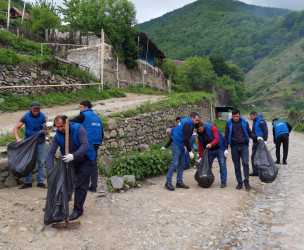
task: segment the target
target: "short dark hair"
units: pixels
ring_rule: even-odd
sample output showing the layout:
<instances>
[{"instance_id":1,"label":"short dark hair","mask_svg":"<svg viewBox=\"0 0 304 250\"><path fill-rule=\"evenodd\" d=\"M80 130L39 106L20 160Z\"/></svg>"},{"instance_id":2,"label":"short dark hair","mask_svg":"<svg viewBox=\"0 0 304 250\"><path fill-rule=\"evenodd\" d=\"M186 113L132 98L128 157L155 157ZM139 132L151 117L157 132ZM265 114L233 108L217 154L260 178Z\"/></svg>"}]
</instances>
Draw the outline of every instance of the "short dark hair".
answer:
<instances>
[{"instance_id":1,"label":"short dark hair","mask_svg":"<svg viewBox=\"0 0 304 250\"><path fill-rule=\"evenodd\" d=\"M272 123L278 121L280 119L276 118L272 120Z\"/></svg>"},{"instance_id":2,"label":"short dark hair","mask_svg":"<svg viewBox=\"0 0 304 250\"><path fill-rule=\"evenodd\" d=\"M257 116L258 115L256 111L252 111L250 114L250 115Z\"/></svg>"},{"instance_id":3,"label":"short dark hair","mask_svg":"<svg viewBox=\"0 0 304 250\"><path fill-rule=\"evenodd\" d=\"M191 118L195 118L196 116L200 117L199 116L196 112L191 112L190 116Z\"/></svg>"},{"instance_id":4,"label":"short dark hair","mask_svg":"<svg viewBox=\"0 0 304 250\"><path fill-rule=\"evenodd\" d=\"M200 121L194 126L198 129L200 127L204 126L204 123L201 121Z\"/></svg>"},{"instance_id":5,"label":"short dark hair","mask_svg":"<svg viewBox=\"0 0 304 250\"><path fill-rule=\"evenodd\" d=\"M83 101L79 104L82 105L85 107L92 108L92 105L90 101Z\"/></svg>"},{"instance_id":6,"label":"short dark hair","mask_svg":"<svg viewBox=\"0 0 304 250\"><path fill-rule=\"evenodd\" d=\"M176 117L175 121L180 120L181 120L181 117Z\"/></svg>"},{"instance_id":7,"label":"short dark hair","mask_svg":"<svg viewBox=\"0 0 304 250\"><path fill-rule=\"evenodd\" d=\"M59 115L54 118L54 123L55 125L55 121L60 121L61 119L64 124L65 124L68 117L65 115Z\"/></svg>"},{"instance_id":8,"label":"short dark hair","mask_svg":"<svg viewBox=\"0 0 304 250\"><path fill-rule=\"evenodd\" d=\"M235 115L240 114L240 111L238 110L233 110L232 113L232 115Z\"/></svg>"}]
</instances>

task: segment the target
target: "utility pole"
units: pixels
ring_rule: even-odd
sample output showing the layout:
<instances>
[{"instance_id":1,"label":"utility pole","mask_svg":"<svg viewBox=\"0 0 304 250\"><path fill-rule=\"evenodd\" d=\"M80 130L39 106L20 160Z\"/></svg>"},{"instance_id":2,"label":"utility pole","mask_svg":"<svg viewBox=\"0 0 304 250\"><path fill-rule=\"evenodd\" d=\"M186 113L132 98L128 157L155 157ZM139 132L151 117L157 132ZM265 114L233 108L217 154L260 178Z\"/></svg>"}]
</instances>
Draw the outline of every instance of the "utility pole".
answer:
<instances>
[{"instance_id":1,"label":"utility pole","mask_svg":"<svg viewBox=\"0 0 304 250\"><path fill-rule=\"evenodd\" d=\"M10 15L10 6L11 0L8 0L8 9L7 22L7 30L9 30Z\"/></svg>"},{"instance_id":2,"label":"utility pole","mask_svg":"<svg viewBox=\"0 0 304 250\"><path fill-rule=\"evenodd\" d=\"M22 18L21 24L23 24L24 16L25 8L26 2L24 0L24 5L23 9Z\"/></svg>"},{"instance_id":3,"label":"utility pole","mask_svg":"<svg viewBox=\"0 0 304 250\"><path fill-rule=\"evenodd\" d=\"M101 54L100 59L101 65L100 63L101 67L100 70L101 70L100 72L101 84L100 83L99 88L99 92L101 91L100 89L100 85L101 85L101 88L103 91L103 81L104 65L104 32L102 28L101 33Z\"/></svg>"}]
</instances>

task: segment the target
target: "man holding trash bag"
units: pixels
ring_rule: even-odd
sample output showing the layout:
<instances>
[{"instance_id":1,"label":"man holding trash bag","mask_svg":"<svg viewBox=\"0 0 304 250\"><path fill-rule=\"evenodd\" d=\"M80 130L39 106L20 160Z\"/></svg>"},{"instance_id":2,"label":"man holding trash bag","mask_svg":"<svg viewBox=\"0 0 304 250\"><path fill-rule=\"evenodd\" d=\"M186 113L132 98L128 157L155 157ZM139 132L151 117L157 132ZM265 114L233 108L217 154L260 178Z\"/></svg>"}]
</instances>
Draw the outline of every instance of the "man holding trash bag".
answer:
<instances>
[{"instance_id":1,"label":"man holding trash bag","mask_svg":"<svg viewBox=\"0 0 304 250\"><path fill-rule=\"evenodd\" d=\"M250 130L248 122L240 116L240 110L232 110L232 118L227 121L225 129L225 149L224 154L226 158L228 155L228 145L232 146L231 147L232 160L234 164L236 178L238 183L235 189L242 189L244 183L246 190L248 190L251 188L249 184L249 138L261 140L263 140L263 138L257 136ZM242 179L242 175L240 161L241 159L242 161L244 176L244 181Z\"/></svg>"},{"instance_id":2,"label":"man holding trash bag","mask_svg":"<svg viewBox=\"0 0 304 250\"><path fill-rule=\"evenodd\" d=\"M260 116L258 116L257 112L254 111L250 113L250 118L253 122L252 127L252 132L259 137L263 138L265 144L268 138L268 127L266 121ZM252 167L252 173L249 174L249 176L259 176L258 169L256 165L254 163L254 159L258 146L259 141L257 140L253 140L252 151L251 159Z\"/></svg>"},{"instance_id":3,"label":"man holding trash bag","mask_svg":"<svg viewBox=\"0 0 304 250\"><path fill-rule=\"evenodd\" d=\"M172 135L172 139L173 141L171 145L172 153L172 161L167 174L167 182L166 180L165 188L173 192L175 189L172 184L172 179L173 173L176 167L178 167L177 172L177 179L176 188L182 188L187 189L190 187L183 183L182 177L183 173L183 169L185 164L185 147L189 154L191 160L194 156L192 151L191 153L190 139L192 135L194 126L198 123L199 119L199 115L193 111L188 118L182 119L178 125L176 126Z\"/></svg>"},{"instance_id":4,"label":"man holding trash bag","mask_svg":"<svg viewBox=\"0 0 304 250\"><path fill-rule=\"evenodd\" d=\"M204 149L209 149L209 159L210 165L212 168L212 164L215 158L217 158L219 163L221 180L221 188L226 188L227 176L226 159L224 155L224 149L225 151L224 142L224 138L220 131L219 130L215 125L209 123L205 123L205 124L201 121L196 125L198 137L199 153L199 158L203 158Z\"/></svg>"},{"instance_id":5,"label":"man holding trash bag","mask_svg":"<svg viewBox=\"0 0 304 250\"><path fill-rule=\"evenodd\" d=\"M18 132L21 127L25 124L25 139L26 139L40 131L43 130L43 126L46 122L45 116L40 110L40 105L37 101L30 104L30 111L26 113L14 127L13 132L17 142L23 141L19 136ZM38 138L38 149L37 156L36 160L38 164L37 183L37 187L44 188L48 187L44 183L44 172L46 156L46 151L45 134L49 131L44 131L46 132L40 134ZM25 184L24 184L18 188L20 189L32 188L32 172L25 179Z\"/></svg>"},{"instance_id":6,"label":"man holding trash bag","mask_svg":"<svg viewBox=\"0 0 304 250\"><path fill-rule=\"evenodd\" d=\"M46 161L48 169L52 169L54 166L54 156L59 145L62 157L63 156L62 160L67 163L72 162L74 166L77 181L75 189L74 204L73 211L69 217L70 220L74 220L83 214L83 206L86 198L88 187L89 187L91 171L94 164L95 158L95 153L93 144L89 142L87 137L87 133L84 127L77 123L70 122L69 125L70 128L69 133L69 154L65 155L65 138L66 132L65 130L67 117L63 115L55 117L54 124L57 128L56 135L53 139L50 148L47 153Z\"/></svg>"},{"instance_id":7,"label":"man holding trash bag","mask_svg":"<svg viewBox=\"0 0 304 250\"><path fill-rule=\"evenodd\" d=\"M291 132L292 128L292 126L286 122L282 120L278 120L276 117L272 122L273 128L273 139L276 146L276 160L275 164L280 164L280 148L282 143L283 145L283 165L287 165L288 148L289 144L289 133Z\"/></svg>"},{"instance_id":8,"label":"man holding trash bag","mask_svg":"<svg viewBox=\"0 0 304 250\"><path fill-rule=\"evenodd\" d=\"M97 156L98 148L101 144L103 139L103 130L102 121L100 117L95 113L93 112L91 102L89 101L82 101L80 104L80 115L79 115L75 118L70 120L71 122L80 123L84 126L87 132L87 136L89 140L91 140L94 145L94 149L96 154L96 158L94 166L93 166L90 179L91 181L90 187L87 189L92 192L96 192L97 189L98 175Z\"/></svg>"}]
</instances>

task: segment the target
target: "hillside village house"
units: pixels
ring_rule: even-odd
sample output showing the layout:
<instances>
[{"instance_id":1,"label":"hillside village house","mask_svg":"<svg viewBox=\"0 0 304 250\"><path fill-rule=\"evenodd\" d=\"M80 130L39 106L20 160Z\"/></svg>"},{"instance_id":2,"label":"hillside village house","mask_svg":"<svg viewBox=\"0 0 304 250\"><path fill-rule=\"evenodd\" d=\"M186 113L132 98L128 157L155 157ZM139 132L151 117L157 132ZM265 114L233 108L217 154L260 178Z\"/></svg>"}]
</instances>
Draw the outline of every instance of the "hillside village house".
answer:
<instances>
[{"instance_id":1,"label":"hillside village house","mask_svg":"<svg viewBox=\"0 0 304 250\"><path fill-rule=\"evenodd\" d=\"M15 7L12 7L10 10L10 18L14 19L21 18L22 18L23 12L23 11ZM24 12L24 19L29 19L30 17L30 15L28 13Z\"/></svg>"}]
</instances>

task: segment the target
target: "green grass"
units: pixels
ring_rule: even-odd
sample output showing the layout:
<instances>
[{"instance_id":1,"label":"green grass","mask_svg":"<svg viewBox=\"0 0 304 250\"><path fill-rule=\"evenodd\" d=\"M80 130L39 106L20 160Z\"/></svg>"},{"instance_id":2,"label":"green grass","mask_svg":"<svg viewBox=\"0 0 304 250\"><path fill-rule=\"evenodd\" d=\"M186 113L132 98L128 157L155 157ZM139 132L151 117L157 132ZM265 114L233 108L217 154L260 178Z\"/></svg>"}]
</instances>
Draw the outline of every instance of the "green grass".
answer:
<instances>
[{"instance_id":1,"label":"green grass","mask_svg":"<svg viewBox=\"0 0 304 250\"><path fill-rule=\"evenodd\" d=\"M142 113L147 113L151 112L164 110L169 109L174 107L178 107L182 106L187 103L190 104L194 104L200 101L204 98L208 100L208 102L212 96L213 98L213 95L205 92L190 92L188 93L181 93L168 95L167 97L157 102L152 104L148 102L139 106L135 109L131 109L126 111L121 112L112 114L111 117L130 117L135 116Z\"/></svg>"},{"instance_id":2,"label":"green grass","mask_svg":"<svg viewBox=\"0 0 304 250\"><path fill-rule=\"evenodd\" d=\"M167 95L167 92L163 91L159 91L158 89L154 89L147 87L143 87L143 85L138 85L140 86L133 86L126 88L125 88L122 90L128 93L147 94L145 95Z\"/></svg>"},{"instance_id":3,"label":"green grass","mask_svg":"<svg viewBox=\"0 0 304 250\"><path fill-rule=\"evenodd\" d=\"M223 120L216 119L213 123L221 132L224 136L225 132L226 121L221 121Z\"/></svg>"},{"instance_id":4,"label":"green grass","mask_svg":"<svg viewBox=\"0 0 304 250\"><path fill-rule=\"evenodd\" d=\"M17 95L9 93L8 94L0 95L0 98L3 98L5 100L0 105L0 110L5 111L11 111L24 110L28 109L32 101L37 101L44 107L52 107L56 105L65 105L71 103L78 103L84 99L89 100L92 102L98 100L108 99L112 97L126 97L125 93L115 87L111 86L110 89L98 92L98 86L91 86L80 89L82 90L69 91L61 93L50 93L39 96L27 95Z\"/></svg>"},{"instance_id":5,"label":"green grass","mask_svg":"<svg viewBox=\"0 0 304 250\"><path fill-rule=\"evenodd\" d=\"M2 135L0 135L0 146L6 146L7 144L16 140L15 137L12 132L11 133L7 133ZM24 134L25 128L24 126L19 129L19 134L20 138L24 139Z\"/></svg>"}]
</instances>

